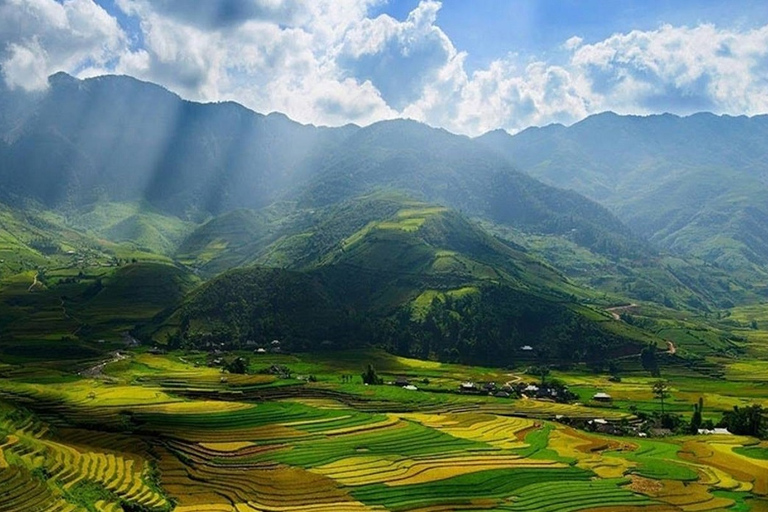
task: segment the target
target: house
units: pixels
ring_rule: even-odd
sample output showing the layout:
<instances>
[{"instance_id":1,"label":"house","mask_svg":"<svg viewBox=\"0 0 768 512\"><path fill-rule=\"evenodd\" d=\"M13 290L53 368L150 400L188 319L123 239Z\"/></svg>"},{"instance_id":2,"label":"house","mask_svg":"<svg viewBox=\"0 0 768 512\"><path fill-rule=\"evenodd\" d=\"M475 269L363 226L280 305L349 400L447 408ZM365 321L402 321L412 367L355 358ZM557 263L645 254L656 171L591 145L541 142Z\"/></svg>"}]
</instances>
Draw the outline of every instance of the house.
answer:
<instances>
[{"instance_id":1,"label":"house","mask_svg":"<svg viewBox=\"0 0 768 512\"><path fill-rule=\"evenodd\" d=\"M479 390L475 383L470 381L466 381L468 382L462 382L459 387L459 391L463 393L475 393L479 392Z\"/></svg>"},{"instance_id":2,"label":"house","mask_svg":"<svg viewBox=\"0 0 768 512\"><path fill-rule=\"evenodd\" d=\"M483 389L488 392L493 392L496 390L496 386L495 382L488 382L483 385Z\"/></svg>"},{"instance_id":3,"label":"house","mask_svg":"<svg viewBox=\"0 0 768 512\"><path fill-rule=\"evenodd\" d=\"M525 351L532 351L533 349L533 347L529 345L525 345L520 347L520 350Z\"/></svg>"},{"instance_id":4,"label":"house","mask_svg":"<svg viewBox=\"0 0 768 512\"><path fill-rule=\"evenodd\" d=\"M595 394L594 394L592 398L592 400L599 402L608 403L612 402L612 397L608 394L603 392L599 392Z\"/></svg>"},{"instance_id":5,"label":"house","mask_svg":"<svg viewBox=\"0 0 768 512\"><path fill-rule=\"evenodd\" d=\"M403 389L414 391L418 389L416 386L412 385L408 384L410 385L407 385L403 386Z\"/></svg>"},{"instance_id":6,"label":"house","mask_svg":"<svg viewBox=\"0 0 768 512\"><path fill-rule=\"evenodd\" d=\"M527 393L531 393L535 394L539 391L539 387L533 384L528 384L523 390L523 392Z\"/></svg>"},{"instance_id":7,"label":"house","mask_svg":"<svg viewBox=\"0 0 768 512\"><path fill-rule=\"evenodd\" d=\"M494 396L500 398L510 398L510 393L509 393L505 391L497 391Z\"/></svg>"},{"instance_id":8,"label":"house","mask_svg":"<svg viewBox=\"0 0 768 512\"><path fill-rule=\"evenodd\" d=\"M262 348L257 348L255 351L255 353L259 354L263 354L267 352L266 349Z\"/></svg>"},{"instance_id":9,"label":"house","mask_svg":"<svg viewBox=\"0 0 768 512\"><path fill-rule=\"evenodd\" d=\"M716 428L712 429L698 429L697 432L700 435L734 435L726 428Z\"/></svg>"},{"instance_id":10,"label":"house","mask_svg":"<svg viewBox=\"0 0 768 512\"><path fill-rule=\"evenodd\" d=\"M406 378L402 376L396 379L394 383L396 386L403 387L410 385L410 381Z\"/></svg>"}]
</instances>

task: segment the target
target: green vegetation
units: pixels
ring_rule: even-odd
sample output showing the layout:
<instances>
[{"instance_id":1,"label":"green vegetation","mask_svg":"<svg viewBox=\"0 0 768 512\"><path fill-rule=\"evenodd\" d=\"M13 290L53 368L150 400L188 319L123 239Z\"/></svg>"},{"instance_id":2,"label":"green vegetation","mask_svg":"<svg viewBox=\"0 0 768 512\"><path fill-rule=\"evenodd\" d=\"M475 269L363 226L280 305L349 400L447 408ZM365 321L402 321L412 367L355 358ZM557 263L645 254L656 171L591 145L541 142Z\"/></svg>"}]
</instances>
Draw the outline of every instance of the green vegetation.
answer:
<instances>
[{"instance_id":1,"label":"green vegetation","mask_svg":"<svg viewBox=\"0 0 768 512\"><path fill-rule=\"evenodd\" d=\"M610 411L537 400L459 394L461 382L526 378L506 370L405 359L379 350L320 354L254 353L247 362L242 351L225 357L246 363L246 374L227 373L206 366L207 353L178 351L160 356L136 351L106 364L100 377L66 376L59 370L26 364L5 367L0 392L15 401L24 398L28 410L6 402L1 408L0 489L14 504L33 495L43 510L70 504L96 510L118 506L126 510L219 509L233 512L246 504L263 509L271 503L311 504L328 510L363 505L403 510L431 506L510 510L578 510L597 506L624 507L653 504L673 510L679 503L678 482L686 482L686 503L703 510L737 509L768 492L764 447L750 437L696 436L650 439L618 437L580 431L560 423L528 418L535 416L586 425L587 418L611 418L609 425L627 425L627 417L613 416ZM354 374L362 360L370 361L383 385L369 386ZM390 383L405 375L419 389L405 390ZM634 389L636 377L629 374L616 388ZM281 376L253 372L279 367ZM297 376L309 372L318 375L314 381ZM569 381L578 375L556 374Z\"/></svg>"},{"instance_id":2,"label":"green vegetation","mask_svg":"<svg viewBox=\"0 0 768 512\"><path fill-rule=\"evenodd\" d=\"M124 77L81 81L57 74L48 91L17 110L30 109L0 141L0 474L0 506L2 510L188 512L427 510L743 510L760 507L768 496L768 325L766 321L765 192L753 178L739 180L738 165L706 169L697 151L724 166L709 147L694 150L666 125L655 128L682 146L681 165L669 170L671 147L646 133L633 134L659 150L643 159L625 139L624 119L604 115L572 127L524 131L520 165L554 182L565 176L671 253L659 253L602 206L568 190L551 187L513 170L501 145L510 141L502 133L472 140L406 120L330 129L299 125L279 115L260 116L231 103L201 106ZM572 157L571 148L600 145L600 138L562 144L570 135L607 122L620 140L608 155ZM100 114L85 131L71 106L89 101ZM120 122L122 136L111 138L108 128ZM565 138L553 142L544 135L559 129Z\"/></svg>"}]
</instances>

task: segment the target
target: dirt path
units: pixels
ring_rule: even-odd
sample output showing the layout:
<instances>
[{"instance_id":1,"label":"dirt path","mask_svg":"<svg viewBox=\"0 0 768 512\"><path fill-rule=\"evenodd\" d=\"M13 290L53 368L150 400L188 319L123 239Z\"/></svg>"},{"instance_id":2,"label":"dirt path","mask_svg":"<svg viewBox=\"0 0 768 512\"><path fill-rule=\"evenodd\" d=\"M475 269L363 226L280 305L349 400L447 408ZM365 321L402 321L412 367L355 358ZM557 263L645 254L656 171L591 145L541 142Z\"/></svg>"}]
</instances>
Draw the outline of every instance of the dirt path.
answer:
<instances>
[{"instance_id":1,"label":"dirt path","mask_svg":"<svg viewBox=\"0 0 768 512\"><path fill-rule=\"evenodd\" d=\"M66 309L65 302L63 298L60 298L60 306L63 316L68 319L72 319L71 318Z\"/></svg>"},{"instance_id":2,"label":"dirt path","mask_svg":"<svg viewBox=\"0 0 768 512\"><path fill-rule=\"evenodd\" d=\"M637 307L637 303L632 303L627 305L608 308L605 309L606 312L610 313L612 317L616 320L620 320L620 313L627 310Z\"/></svg>"},{"instance_id":3,"label":"dirt path","mask_svg":"<svg viewBox=\"0 0 768 512\"><path fill-rule=\"evenodd\" d=\"M676 347L672 341L667 341L668 349L668 354L672 355L676 354Z\"/></svg>"},{"instance_id":4,"label":"dirt path","mask_svg":"<svg viewBox=\"0 0 768 512\"><path fill-rule=\"evenodd\" d=\"M39 272L38 272L34 275L33 282L28 289L28 292L32 292L35 287L40 286L43 284L38 280Z\"/></svg>"},{"instance_id":5,"label":"dirt path","mask_svg":"<svg viewBox=\"0 0 768 512\"><path fill-rule=\"evenodd\" d=\"M114 356L111 358L83 371L79 372L79 375L93 378L101 376L106 365L111 363L120 361L128 358L129 356L120 352L115 352Z\"/></svg>"}]
</instances>

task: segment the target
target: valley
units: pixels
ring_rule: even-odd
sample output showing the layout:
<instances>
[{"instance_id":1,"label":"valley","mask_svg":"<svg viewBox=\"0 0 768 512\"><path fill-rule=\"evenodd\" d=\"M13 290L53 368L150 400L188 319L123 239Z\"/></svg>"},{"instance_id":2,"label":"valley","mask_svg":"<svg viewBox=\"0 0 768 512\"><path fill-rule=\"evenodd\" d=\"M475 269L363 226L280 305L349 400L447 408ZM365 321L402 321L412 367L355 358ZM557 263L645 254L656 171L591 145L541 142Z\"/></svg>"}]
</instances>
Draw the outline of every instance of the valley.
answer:
<instances>
[{"instance_id":1,"label":"valley","mask_svg":"<svg viewBox=\"0 0 768 512\"><path fill-rule=\"evenodd\" d=\"M585 131L626 133L659 159L646 166L649 184L678 164L686 168L673 177L698 191L701 161L683 150L683 166L666 143L645 133L642 124L668 122L691 135L701 123L735 123L728 117L641 119L603 114L574 125L469 138L405 119L331 128L297 124L281 114L262 116L233 103L199 104L134 78L109 76L80 80L62 73L52 76L47 94L21 98L19 91L0 90L4 102L16 105L0 122L0 511L204 511L219 512L356 510L663 511L768 510L768 290L763 252L762 189L732 190L693 205L670 195L663 204L682 204L680 213L654 210L656 187L625 196L645 152L618 168L603 147L590 149ZM661 219L677 215L677 229L654 230ZM730 172L753 168L757 158L744 156ZM90 105L98 115L74 115L82 105ZM762 117L737 121L761 127Z\"/></svg>"}]
</instances>

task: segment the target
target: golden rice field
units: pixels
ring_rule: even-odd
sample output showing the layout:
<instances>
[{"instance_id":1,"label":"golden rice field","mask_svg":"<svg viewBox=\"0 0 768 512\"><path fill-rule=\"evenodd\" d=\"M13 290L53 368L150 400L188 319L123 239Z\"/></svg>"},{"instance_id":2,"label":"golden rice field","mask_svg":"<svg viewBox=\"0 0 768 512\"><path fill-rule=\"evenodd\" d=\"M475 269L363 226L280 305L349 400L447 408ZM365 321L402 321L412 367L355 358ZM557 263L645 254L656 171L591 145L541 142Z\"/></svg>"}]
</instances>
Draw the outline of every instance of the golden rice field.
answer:
<instances>
[{"instance_id":1,"label":"golden rice field","mask_svg":"<svg viewBox=\"0 0 768 512\"><path fill-rule=\"evenodd\" d=\"M133 510L163 512L403 511L485 510L508 511L678 511L761 510L768 498L768 444L743 436L694 436L651 439L609 436L580 430L550 420L557 414L596 415L619 421L626 413L532 400L447 399L417 412L390 398L409 395L392 393L387 401L345 401L342 396L295 392L287 398L250 400L231 394L195 399L168 389L169 378L195 389L230 386L207 369L198 376L176 361L160 364L146 356L139 361L148 368L137 379L126 379L127 369L112 372L113 379L76 379L47 386L26 375L12 382L0 378L0 511L88 512ZM260 379L243 377L241 384L250 388Z\"/></svg>"}]
</instances>

